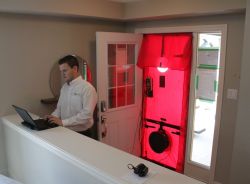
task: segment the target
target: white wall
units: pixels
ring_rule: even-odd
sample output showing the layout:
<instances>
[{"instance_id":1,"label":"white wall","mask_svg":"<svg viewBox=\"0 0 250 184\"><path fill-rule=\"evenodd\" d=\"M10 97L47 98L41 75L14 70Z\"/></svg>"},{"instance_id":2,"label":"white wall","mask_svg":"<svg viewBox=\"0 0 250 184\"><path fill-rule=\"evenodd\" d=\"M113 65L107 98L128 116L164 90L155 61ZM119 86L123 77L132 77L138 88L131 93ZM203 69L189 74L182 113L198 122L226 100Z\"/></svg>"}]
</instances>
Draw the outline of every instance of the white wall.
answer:
<instances>
[{"instance_id":1,"label":"white wall","mask_svg":"<svg viewBox=\"0 0 250 184\"><path fill-rule=\"evenodd\" d=\"M7 167L5 151L4 139L3 132L3 125L4 124L0 123L0 174L2 174L6 175L7 173Z\"/></svg>"},{"instance_id":2,"label":"white wall","mask_svg":"<svg viewBox=\"0 0 250 184\"><path fill-rule=\"evenodd\" d=\"M234 150L232 160L231 172L230 177L230 184L236 184L234 183L245 184L250 184L250 132L249 134L250 128L250 122L249 118L250 112L250 96L249 98L250 90L249 74L250 68L250 61L249 63L250 54L249 50L250 46L250 1L248 0L247 7L246 17L245 30L244 39L243 56L241 70L240 90L239 95L239 101L237 113L237 117L234 144Z\"/></svg>"}]
</instances>

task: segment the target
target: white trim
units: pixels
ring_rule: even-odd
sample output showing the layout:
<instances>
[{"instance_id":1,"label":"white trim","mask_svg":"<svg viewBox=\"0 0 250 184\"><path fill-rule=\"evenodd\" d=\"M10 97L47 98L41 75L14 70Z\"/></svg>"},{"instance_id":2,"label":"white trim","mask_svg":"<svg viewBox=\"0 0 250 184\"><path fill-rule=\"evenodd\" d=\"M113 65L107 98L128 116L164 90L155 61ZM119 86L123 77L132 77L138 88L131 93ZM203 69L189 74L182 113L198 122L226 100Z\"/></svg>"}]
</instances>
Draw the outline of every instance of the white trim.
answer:
<instances>
[{"instance_id":1,"label":"white trim","mask_svg":"<svg viewBox=\"0 0 250 184\"><path fill-rule=\"evenodd\" d=\"M139 28L135 29L135 33L149 34L152 33L169 33L188 32L197 33L197 32L201 33L204 32L208 33L209 32L221 32L222 37L221 38L221 45L220 62L220 66L219 85L218 92L217 105L214 135L212 154L210 170L209 179L209 184L212 184L214 179L214 175L216 162L217 150L218 146L219 132L221 116L222 100L223 91L224 75L225 64L226 48L227 28L227 24L220 24L218 25L210 25L188 26L166 27L143 28Z\"/></svg>"},{"instance_id":2,"label":"white trim","mask_svg":"<svg viewBox=\"0 0 250 184\"><path fill-rule=\"evenodd\" d=\"M170 33L187 32L200 32L198 33L207 32L223 32L227 30L227 25L225 24L220 24L218 25L210 25L192 26L185 26L169 27L165 27L147 28L139 28L135 29L135 33L149 34L152 33Z\"/></svg>"},{"instance_id":3,"label":"white trim","mask_svg":"<svg viewBox=\"0 0 250 184\"><path fill-rule=\"evenodd\" d=\"M190 145L193 137L192 131L193 129L193 123L189 123L192 122L193 122L194 116L193 117L194 113L195 105L194 103L189 103L189 108L188 115L192 114L190 115L192 116L188 116L187 134L186 143L188 145ZM196 75L195 74L197 61L197 57L193 57L192 59L191 74L190 83L189 100L191 99L194 100L195 98L195 90L193 90L195 87L195 79ZM197 55L197 51L196 47L198 44L198 37L197 33L193 33L193 56ZM191 146L186 146L185 162L191 163L190 158ZM191 164L199 166L198 163L193 163ZM185 166L184 167L185 169ZM184 172L185 174L185 171Z\"/></svg>"},{"instance_id":4,"label":"white trim","mask_svg":"<svg viewBox=\"0 0 250 184\"><path fill-rule=\"evenodd\" d=\"M219 136L220 123L221 119L222 102L223 98L223 94L224 78L225 67L226 51L226 46L227 32L227 28L225 25L224 29L221 30L221 44L220 59L220 63L219 82L218 90L217 103L215 121L214 134L213 147L212 151L211 164L210 168L212 172L211 173L209 180L209 184L210 182L212 184L214 180L215 167L216 163L217 152Z\"/></svg>"}]
</instances>

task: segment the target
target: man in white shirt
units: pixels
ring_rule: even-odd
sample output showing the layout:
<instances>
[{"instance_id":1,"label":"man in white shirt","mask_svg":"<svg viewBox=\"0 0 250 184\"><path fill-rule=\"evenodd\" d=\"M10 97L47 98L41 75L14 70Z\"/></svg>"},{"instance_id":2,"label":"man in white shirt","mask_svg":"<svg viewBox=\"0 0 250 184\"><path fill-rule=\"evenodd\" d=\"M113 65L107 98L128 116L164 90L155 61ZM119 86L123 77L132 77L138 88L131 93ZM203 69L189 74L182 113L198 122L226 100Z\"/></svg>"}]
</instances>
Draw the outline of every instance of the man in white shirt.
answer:
<instances>
[{"instance_id":1,"label":"man in white shirt","mask_svg":"<svg viewBox=\"0 0 250 184\"><path fill-rule=\"evenodd\" d=\"M56 123L61 126L64 126L70 129L88 136L90 136L91 132L90 129L93 125L94 121L93 120L93 114L97 101L97 94L95 88L87 81L82 79L79 70L79 65L78 61L76 57L72 55L68 55L59 60L59 68L65 81L65 83L60 91L60 95L58 103L56 108L54 112L50 115L46 116L50 122Z\"/></svg>"}]
</instances>

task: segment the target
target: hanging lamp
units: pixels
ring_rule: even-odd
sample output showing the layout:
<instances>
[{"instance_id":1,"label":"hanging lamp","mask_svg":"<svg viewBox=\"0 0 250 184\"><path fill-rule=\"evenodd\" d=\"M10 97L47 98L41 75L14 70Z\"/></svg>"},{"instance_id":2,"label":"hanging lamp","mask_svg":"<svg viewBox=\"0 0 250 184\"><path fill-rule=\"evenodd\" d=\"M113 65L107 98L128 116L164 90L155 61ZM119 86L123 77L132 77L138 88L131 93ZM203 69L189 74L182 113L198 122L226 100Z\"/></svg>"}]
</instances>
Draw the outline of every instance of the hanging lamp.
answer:
<instances>
[{"instance_id":1,"label":"hanging lamp","mask_svg":"<svg viewBox=\"0 0 250 184\"><path fill-rule=\"evenodd\" d=\"M159 60L158 64L159 62L159 67L157 67L157 70L162 73L166 72L168 69L167 67L163 67L165 66L167 62L167 58L165 57L164 56L164 36L162 36L162 44L161 51L161 55L158 60Z\"/></svg>"}]
</instances>

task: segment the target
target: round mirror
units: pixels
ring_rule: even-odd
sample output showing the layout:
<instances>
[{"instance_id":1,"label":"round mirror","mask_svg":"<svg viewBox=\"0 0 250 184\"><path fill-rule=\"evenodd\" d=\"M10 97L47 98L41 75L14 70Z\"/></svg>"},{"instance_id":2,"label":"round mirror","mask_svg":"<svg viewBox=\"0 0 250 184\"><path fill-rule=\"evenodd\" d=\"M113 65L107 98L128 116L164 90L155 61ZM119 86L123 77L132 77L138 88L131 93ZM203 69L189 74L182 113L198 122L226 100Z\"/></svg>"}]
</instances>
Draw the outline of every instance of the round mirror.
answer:
<instances>
[{"instance_id":1,"label":"round mirror","mask_svg":"<svg viewBox=\"0 0 250 184\"><path fill-rule=\"evenodd\" d=\"M50 89L52 93L55 98L59 98L61 88L64 83L64 81L60 71L59 68L58 62L56 62L52 67L51 71L50 72L50 76L49 81ZM83 59L79 56L74 55L77 59L79 63L79 70L84 80L91 82L92 78L91 76L91 72L88 65L86 60Z\"/></svg>"}]
</instances>

